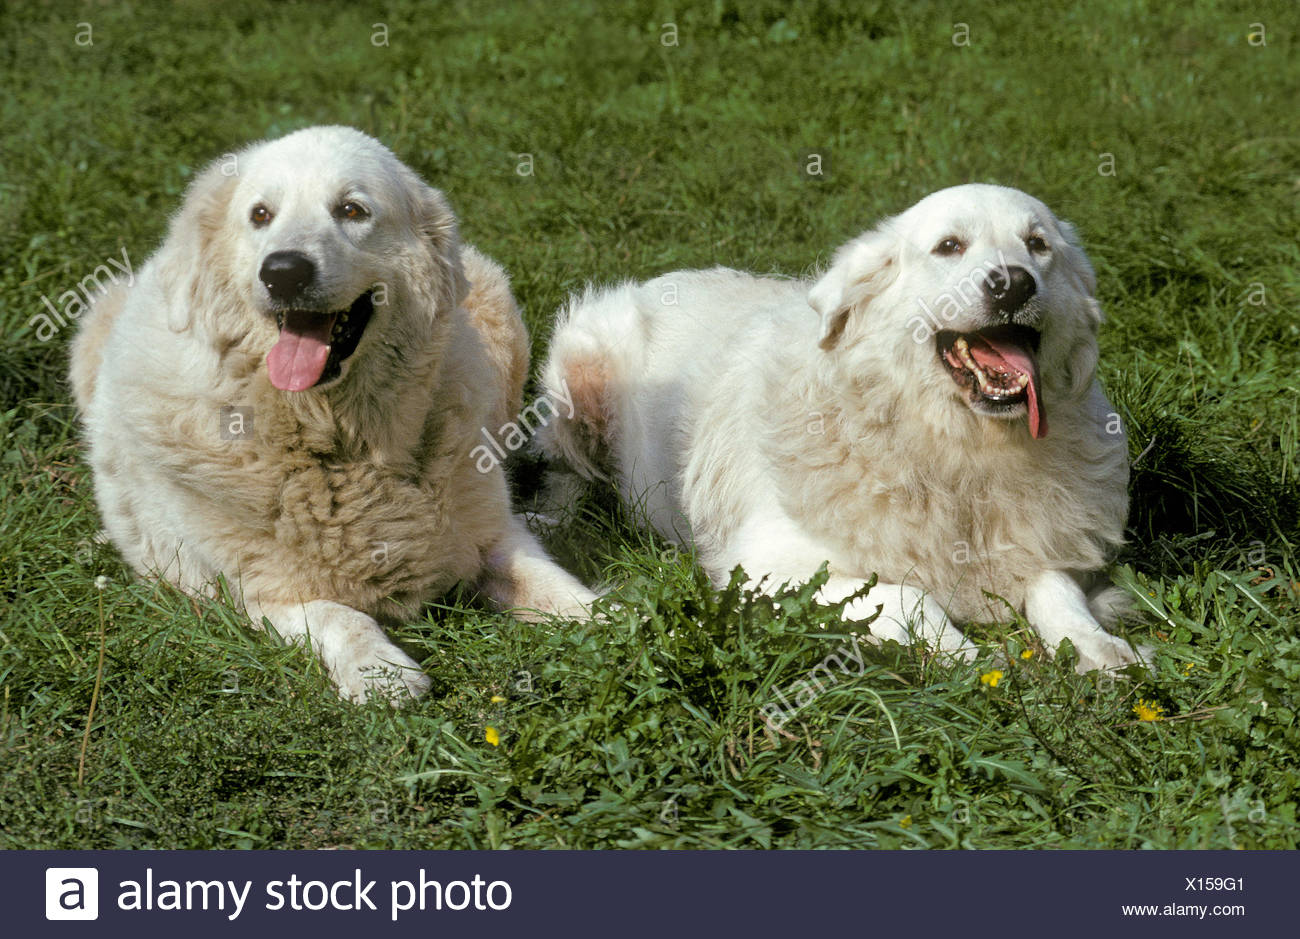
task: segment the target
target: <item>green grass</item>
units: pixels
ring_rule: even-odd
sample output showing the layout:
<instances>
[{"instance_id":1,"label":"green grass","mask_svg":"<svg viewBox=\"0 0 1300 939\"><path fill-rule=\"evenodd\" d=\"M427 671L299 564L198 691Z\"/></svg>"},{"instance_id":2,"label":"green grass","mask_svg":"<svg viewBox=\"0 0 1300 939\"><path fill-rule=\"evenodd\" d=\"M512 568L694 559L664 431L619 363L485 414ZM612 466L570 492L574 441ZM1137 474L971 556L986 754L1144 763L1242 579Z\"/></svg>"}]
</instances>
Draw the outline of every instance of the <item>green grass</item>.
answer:
<instances>
[{"instance_id":1,"label":"green grass","mask_svg":"<svg viewBox=\"0 0 1300 939\"><path fill-rule=\"evenodd\" d=\"M1296 15L1291 3L1033 4L710 3L686 12L668 5L389 3L379 12L349 3L259 5L233 0L220 5L5 3L0 22L4 148L0 180L0 847L1292 847L1300 840L1297 707L1300 667L1297 491L1300 381ZM156 246L195 168L247 141L329 121L370 131L451 196L468 238L508 266L541 353L556 305L582 283L720 263L761 271L806 272L854 233L934 189L973 179L1023 187L1078 224L1097 269L1105 309L1102 376L1129 429L1135 463L1130 541L1117 573L1149 614L1129 632L1159 647L1154 673L1076 677L1067 654L1047 662L1022 621L977 630L990 652L972 668L949 668L894 644L869 654L863 676L836 681L778 735L764 730L758 714L843 641L836 610L816 607L806 586L775 600L709 588L687 558L646 536L601 492L577 507L551 546L585 577L614 585L607 612L589 624L522 625L457 594L399 633L435 681L432 694L406 711L341 704L308 654L251 632L230 609L132 578L112 549L92 542L98 523L64 383L67 331L43 344L27 321L123 245L138 265ZM830 179L801 179L799 153L828 148ZM525 499L536 491L540 466L526 461L514 471ZM104 670L78 781L103 632ZM1137 701L1156 702L1165 720L1137 721ZM970 47L952 44L956 22L969 24ZM378 21L388 24L387 48L369 41ZM518 175L519 153L532 154L534 175ZM93 46L74 42L89 20ZM1259 21L1268 45L1247 41ZM672 21L679 45L659 41Z\"/></svg>"}]
</instances>

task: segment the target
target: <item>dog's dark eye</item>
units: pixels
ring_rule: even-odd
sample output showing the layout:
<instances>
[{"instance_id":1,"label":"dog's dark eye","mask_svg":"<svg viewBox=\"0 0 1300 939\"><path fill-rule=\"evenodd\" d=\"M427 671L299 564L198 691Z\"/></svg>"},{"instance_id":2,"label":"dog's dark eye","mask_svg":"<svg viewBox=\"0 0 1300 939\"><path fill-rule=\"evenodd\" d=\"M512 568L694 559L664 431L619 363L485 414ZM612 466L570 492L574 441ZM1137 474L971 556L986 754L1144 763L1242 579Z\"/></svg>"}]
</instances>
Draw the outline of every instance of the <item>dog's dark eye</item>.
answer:
<instances>
[{"instance_id":1,"label":"dog's dark eye","mask_svg":"<svg viewBox=\"0 0 1300 939\"><path fill-rule=\"evenodd\" d=\"M964 253L966 246L962 241L955 237L947 237L939 242L933 250L934 254L945 256Z\"/></svg>"},{"instance_id":2,"label":"dog's dark eye","mask_svg":"<svg viewBox=\"0 0 1300 939\"><path fill-rule=\"evenodd\" d=\"M250 220L255 227L263 227L272 221L273 216L269 209L261 203L252 208L250 215Z\"/></svg>"},{"instance_id":3,"label":"dog's dark eye","mask_svg":"<svg viewBox=\"0 0 1300 939\"><path fill-rule=\"evenodd\" d=\"M1049 250L1049 246L1043 237L1037 235L1033 235L1026 239L1025 245L1031 253L1045 253Z\"/></svg>"},{"instance_id":4,"label":"dog's dark eye","mask_svg":"<svg viewBox=\"0 0 1300 939\"><path fill-rule=\"evenodd\" d=\"M335 210L334 215L336 219L354 221L368 218L370 214L366 208L358 202L353 201L349 201L339 205Z\"/></svg>"}]
</instances>

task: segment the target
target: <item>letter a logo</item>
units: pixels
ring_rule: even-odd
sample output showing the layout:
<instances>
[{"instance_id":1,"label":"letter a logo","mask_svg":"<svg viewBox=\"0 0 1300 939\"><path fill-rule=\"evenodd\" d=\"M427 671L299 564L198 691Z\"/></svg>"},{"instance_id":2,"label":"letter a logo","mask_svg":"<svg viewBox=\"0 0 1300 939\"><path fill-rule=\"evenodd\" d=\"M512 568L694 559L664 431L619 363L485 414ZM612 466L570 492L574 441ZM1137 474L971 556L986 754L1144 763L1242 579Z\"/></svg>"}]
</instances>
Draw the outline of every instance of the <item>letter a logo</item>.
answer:
<instances>
[{"instance_id":1,"label":"letter a logo","mask_svg":"<svg viewBox=\"0 0 1300 939\"><path fill-rule=\"evenodd\" d=\"M46 920L96 920L98 916L98 870L94 868L46 868Z\"/></svg>"}]
</instances>

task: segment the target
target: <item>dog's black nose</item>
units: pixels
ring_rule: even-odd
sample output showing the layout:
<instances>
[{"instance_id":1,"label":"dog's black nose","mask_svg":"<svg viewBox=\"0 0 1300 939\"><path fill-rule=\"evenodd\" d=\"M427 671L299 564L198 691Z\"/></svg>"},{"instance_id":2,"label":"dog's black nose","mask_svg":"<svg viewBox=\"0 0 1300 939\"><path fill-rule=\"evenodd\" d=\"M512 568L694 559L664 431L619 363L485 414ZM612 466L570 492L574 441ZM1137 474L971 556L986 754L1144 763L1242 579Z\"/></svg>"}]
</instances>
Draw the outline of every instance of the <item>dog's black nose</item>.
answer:
<instances>
[{"instance_id":1,"label":"dog's black nose","mask_svg":"<svg viewBox=\"0 0 1300 939\"><path fill-rule=\"evenodd\" d=\"M1036 283L1032 274L1022 267L1011 266L1004 269L994 268L985 279L985 291L995 310L1009 314L1014 313L1034 295L1036 290Z\"/></svg>"},{"instance_id":2,"label":"dog's black nose","mask_svg":"<svg viewBox=\"0 0 1300 939\"><path fill-rule=\"evenodd\" d=\"M313 284L315 273L315 264L301 252L285 250L273 252L266 257L260 269L260 278L273 299L282 302L291 302L301 296L303 292Z\"/></svg>"}]
</instances>

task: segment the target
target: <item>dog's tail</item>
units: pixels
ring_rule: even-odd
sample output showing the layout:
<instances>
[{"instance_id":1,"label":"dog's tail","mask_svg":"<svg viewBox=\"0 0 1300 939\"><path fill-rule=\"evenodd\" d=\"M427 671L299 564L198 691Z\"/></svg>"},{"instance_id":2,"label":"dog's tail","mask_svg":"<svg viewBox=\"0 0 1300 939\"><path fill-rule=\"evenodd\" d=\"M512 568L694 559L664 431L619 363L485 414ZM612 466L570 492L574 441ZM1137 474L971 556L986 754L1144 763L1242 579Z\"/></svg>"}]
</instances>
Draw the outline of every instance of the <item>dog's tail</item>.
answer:
<instances>
[{"instance_id":1,"label":"dog's tail","mask_svg":"<svg viewBox=\"0 0 1300 939\"><path fill-rule=\"evenodd\" d=\"M616 421L621 410L617 398L642 368L645 346L643 323L636 301L636 285L629 283L603 289L588 287L581 296L572 298L559 314L541 377L544 392L553 400L569 404L538 436L538 445L548 457L562 460L586 479L607 478L610 452L620 430Z\"/></svg>"}]
</instances>

